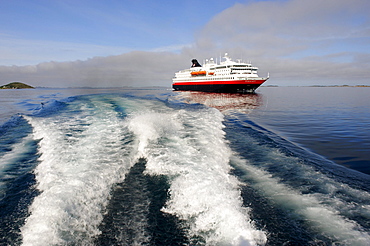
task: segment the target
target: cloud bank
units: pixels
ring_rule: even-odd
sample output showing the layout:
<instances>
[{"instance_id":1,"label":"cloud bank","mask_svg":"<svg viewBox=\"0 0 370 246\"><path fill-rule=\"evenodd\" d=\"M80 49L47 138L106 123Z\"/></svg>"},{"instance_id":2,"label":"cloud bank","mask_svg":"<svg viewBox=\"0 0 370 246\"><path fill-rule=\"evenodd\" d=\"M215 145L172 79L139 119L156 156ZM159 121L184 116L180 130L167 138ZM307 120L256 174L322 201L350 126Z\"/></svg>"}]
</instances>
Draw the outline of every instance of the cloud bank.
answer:
<instances>
[{"instance_id":1,"label":"cloud bank","mask_svg":"<svg viewBox=\"0 0 370 246\"><path fill-rule=\"evenodd\" d=\"M283 84L285 79L299 84L303 80L314 83L332 83L336 81L343 83L369 83L370 53L370 21L368 13L370 2L365 0L346 1L342 0L291 0L293 1L261 2L245 5L237 4L219 14L198 33L197 42L199 48L208 52L213 49L221 50L225 49L232 53L242 52L251 60L257 63L264 71L269 70L273 78L277 78Z\"/></svg>"},{"instance_id":2,"label":"cloud bank","mask_svg":"<svg viewBox=\"0 0 370 246\"><path fill-rule=\"evenodd\" d=\"M181 69L178 64L184 63L181 55L168 52L149 52L137 51L115 56L101 57L92 58L85 61L61 62L47 62L36 65L24 66L0 66L1 80L8 81L22 81L36 86L47 87L78 87L82 86L93 87L115 87L132 86L136 87L151 86L171 86L171 79L174 71Z\"/></svg>"},{"instance_id":3,"label":"cloud bank","mask_svg":"<svg viewBox=\"0 0 370 246\"><path fill-rule=\"evenodd\" d=\"M269 72L271 77L268 84L285 85L321 85L344 84L352 85L363 84L370 85L370 17L368 13L370 6L370 0L355 0L351 1L337 0L291 0L287 1L266 1L243 4L237 4L216 15L211 21L195 34L194 44L190 47L182 48L178 53L168 52L151 52L137 51L115 56L97 57L82 61L60 62L49 62L31 66L0 66L0 85L12 81L21 81L37 86L65 87L74 86L170 86L172 77L177 70L190 66L190 59L197 58L201 61L206 58L215 57L227 52L234 58L241 58L252 61L254 65L260 67L260 75L264 76Z\"/></svg>"}]
</instances>

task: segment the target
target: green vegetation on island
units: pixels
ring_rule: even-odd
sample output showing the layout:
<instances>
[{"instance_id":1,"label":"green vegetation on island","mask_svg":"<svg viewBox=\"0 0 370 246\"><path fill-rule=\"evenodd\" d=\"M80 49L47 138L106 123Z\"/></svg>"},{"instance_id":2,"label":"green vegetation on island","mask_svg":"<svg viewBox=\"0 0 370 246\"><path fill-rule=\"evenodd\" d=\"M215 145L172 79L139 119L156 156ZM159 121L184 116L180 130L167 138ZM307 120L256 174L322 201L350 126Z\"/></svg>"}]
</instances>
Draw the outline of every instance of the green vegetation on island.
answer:
<instances>
[{"instance_id":1,"label":"green vegetation on island","mask_svg":"<svg viewBox=\"0 0 370 246\"><path fill-rule=\"evenodd\" d=\"M13 82L2 86L0 86L0 89L33 89L35 88L31 86L20 82Z\"/></svg>"}]
</instances>

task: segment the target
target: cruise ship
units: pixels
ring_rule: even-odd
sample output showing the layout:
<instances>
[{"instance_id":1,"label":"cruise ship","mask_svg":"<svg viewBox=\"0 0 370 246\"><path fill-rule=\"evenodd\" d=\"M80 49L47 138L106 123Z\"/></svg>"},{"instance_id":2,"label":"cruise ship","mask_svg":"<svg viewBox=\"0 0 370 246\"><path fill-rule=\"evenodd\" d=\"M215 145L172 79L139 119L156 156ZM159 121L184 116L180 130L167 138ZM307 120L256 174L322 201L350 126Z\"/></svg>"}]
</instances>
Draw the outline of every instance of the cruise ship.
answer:
<instances>
[{"instance_id":1,"label":"cruise ship","mask_svg":"<svg viewBox=\"0 0 370 246\"><path fill-rule=\"evenodd\" d=\"M213 58L206 60L202 67L196 59L193 59L191 68L179 71L175 75L172 86L175 91L192 91L215 92L240 93L249 93L253 92L270 77L259 77L257 73L258 68L249 63L242 62L241 60L233 61L226 53L220 63L215 62Z\"/></svg>"}]
</instances>

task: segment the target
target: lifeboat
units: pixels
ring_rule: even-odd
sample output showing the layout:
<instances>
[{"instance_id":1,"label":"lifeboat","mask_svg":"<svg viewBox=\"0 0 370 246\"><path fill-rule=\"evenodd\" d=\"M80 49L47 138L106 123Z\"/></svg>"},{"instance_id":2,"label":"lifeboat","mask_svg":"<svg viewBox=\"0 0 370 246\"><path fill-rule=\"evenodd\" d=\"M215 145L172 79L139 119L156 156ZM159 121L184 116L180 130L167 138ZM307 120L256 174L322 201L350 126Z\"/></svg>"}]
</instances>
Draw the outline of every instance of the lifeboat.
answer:
<instances>
[{"instance_id":1,"label":"lifeboat","mask_svg":"<svg viewBox=\"0 0 370 246\"><path fill-rule=\"evenodd\" d=\"M203 76L207 74L207 72L205 71L195 71L190 73L192 74L190 75L195 76Z\"/></svg>"}]
</instances>

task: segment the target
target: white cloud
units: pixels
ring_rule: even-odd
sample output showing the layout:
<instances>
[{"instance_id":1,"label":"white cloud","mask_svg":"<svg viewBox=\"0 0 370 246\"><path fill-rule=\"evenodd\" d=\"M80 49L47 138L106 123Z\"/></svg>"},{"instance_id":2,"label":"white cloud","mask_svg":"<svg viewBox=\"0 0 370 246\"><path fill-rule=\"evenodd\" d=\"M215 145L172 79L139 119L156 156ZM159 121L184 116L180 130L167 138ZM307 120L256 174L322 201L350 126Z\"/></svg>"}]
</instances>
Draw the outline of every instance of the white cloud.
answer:
<instances>
[{"instance_id":1,"label":"white cloud","mask_svg":"<svg viewBox=\"0 0 370 246\"><path fill-rule=\"evenodd\" d=\"M269 71L272 77L271 82L275 79L281 83L285 83L284 79L306 84L315 83L329 83L345 81L352 83L370 83L369 72L370 64L359 63L359 61L367 61L366 57L370 54L370 37L369 32L370 17L368 13L370 2L366 0L347 1L343 0L291 0L289 1L266 1L249 4L237 4L214 17L202 30L197 33L197 43L200 49L207 52L211 49L221 51L226 50L233 55L240 53L257 63L265 72ZM348 81L355 77L355 81Z\"/></svg>"},{"instance_id":2,"label":"white cloud","mask_svg":"<svg viewBox=\"0 0 370 246\"><path fill-rule=\"evenodd\" d=\"M303 49L311 45L315 42L325 41L334 42L339 39L347 39L365 35L368 37L369 21L368 10L370 6L370 2L365 0L344 1L342 0L329 0L325 1L317 0L293 0L281 2L259 2L247 5L237 4L214 17L203 30L198 33L198 40L211 40L216 44L233 46L236 44L242 45L251 51L255 49L263 49L270 54L278 54L282 53L288 54L297 50Z\"/></svg>"}]
</instances>

